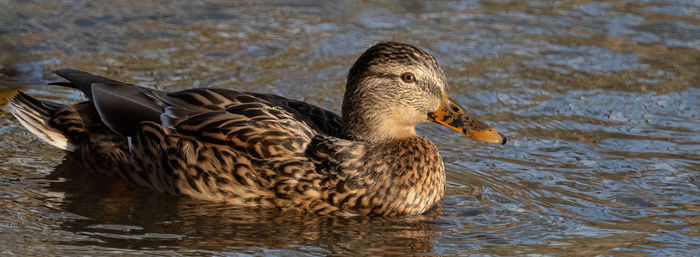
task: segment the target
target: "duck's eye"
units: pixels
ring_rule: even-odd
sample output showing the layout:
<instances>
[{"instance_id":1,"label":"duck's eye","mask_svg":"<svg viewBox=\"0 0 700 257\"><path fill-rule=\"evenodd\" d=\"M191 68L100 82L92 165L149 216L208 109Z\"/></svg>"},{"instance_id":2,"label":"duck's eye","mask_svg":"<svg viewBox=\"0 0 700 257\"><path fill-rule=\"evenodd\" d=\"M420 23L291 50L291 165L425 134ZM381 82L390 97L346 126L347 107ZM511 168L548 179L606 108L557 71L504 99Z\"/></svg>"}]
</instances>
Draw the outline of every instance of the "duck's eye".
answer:
<instances>
[{"instance_id":1,"label":"duck's eye","mask_svg":"<svg viewBox=\"0 0 700 257\"><path fill-rule=\"evenodd\" d=\"M406 72L401 75L402 80L407 83L411 83L415 82L415 78L414 74L410 73L411 72Z\"/></svg>"}]
</instances>

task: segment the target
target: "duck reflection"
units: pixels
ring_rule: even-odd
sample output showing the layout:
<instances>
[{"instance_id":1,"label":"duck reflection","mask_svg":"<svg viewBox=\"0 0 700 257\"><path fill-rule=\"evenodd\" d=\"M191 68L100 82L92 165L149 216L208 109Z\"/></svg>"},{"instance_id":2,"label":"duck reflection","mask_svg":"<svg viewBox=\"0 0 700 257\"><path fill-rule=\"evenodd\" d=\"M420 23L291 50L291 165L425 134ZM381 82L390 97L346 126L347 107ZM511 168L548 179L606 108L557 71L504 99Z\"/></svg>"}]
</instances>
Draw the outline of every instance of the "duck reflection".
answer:
<instances>
[{"instance_id":1,"label":"duck reflection","mask_svg":"<svg viewBox=\"0 0 700 257\"><path fill-rule=\"evenodd\" d=\"M132 185L121 178L97 176L88 171L75 160L68 158L47 177L52 181L48 189L52 195L65 195L56 207L64 211L79 215L86 219L70 218L61 223L60 229L80 235L80 239L61 243L72 245L91 245L109 247L122 247L126 249L167 249L175 251L199 251L257 253L266 253L270 250L339 255L405 255L432 252L434 238L439 232L433 227L441 212L438 208L420 216L386 218L382 217L331 217L312 215L296 212L281 212L275 209L259 209L245 208L158 193Z\"/></svg>"}]
</instances>

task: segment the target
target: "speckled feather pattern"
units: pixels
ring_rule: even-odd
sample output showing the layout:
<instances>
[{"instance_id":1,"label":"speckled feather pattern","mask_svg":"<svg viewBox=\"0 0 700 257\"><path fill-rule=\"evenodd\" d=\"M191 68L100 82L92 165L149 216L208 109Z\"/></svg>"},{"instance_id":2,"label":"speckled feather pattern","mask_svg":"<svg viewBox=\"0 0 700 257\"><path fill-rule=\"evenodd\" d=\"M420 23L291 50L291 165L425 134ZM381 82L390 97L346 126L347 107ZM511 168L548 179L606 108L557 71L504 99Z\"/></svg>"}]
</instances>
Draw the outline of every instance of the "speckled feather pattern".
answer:
<instances>
[{"instance_id":1,"label":"speckled feather pattern","mask_svg":"<svg viewBox=\"0 0 700 257\"><path fill-rule=\"evenodd\" d=\"M72 154L87 165L105 173L117 174L136 184L164 192L187 195L196 198L247 206L274 207L286 210L291 209L320 214L345 215L399 215L424 213L443 198L445 190L445 175L442 161L435 145L427 139L418 135L398 138L387 137L379 141L363 140L376 137L347 132L355 126L373 127L372 120L343 117L306 103L278 96L219 89L193 89L170 93L140 88L139 98L160 111L160 120L142 120L128 133L110 128L102 122L91 101L53 108L45 116L51 129L62 131L77 148ZM416 101L426 106L433 103L422 98L445 91L444 75L433 58L417 48L397 43L385 43L384 48L376 46L363 55L350 72L345 108L357 108L359 112L343 111L348 116L363 116L372 111L354 100L361 98L377 101L387 91L379 87L358 89L353 83L372 78L375 65L400 66L410 64L420 75L429 74L418 86L424 88L410 94L416 97L400 101ZM397 79L390 76L377 82L387 83ZM85 91L89 87L67 84ZM81 79L89 81L90 77L81 72ZM107 79L95 76L101 83Z\"/></svg>"}]
</instances>

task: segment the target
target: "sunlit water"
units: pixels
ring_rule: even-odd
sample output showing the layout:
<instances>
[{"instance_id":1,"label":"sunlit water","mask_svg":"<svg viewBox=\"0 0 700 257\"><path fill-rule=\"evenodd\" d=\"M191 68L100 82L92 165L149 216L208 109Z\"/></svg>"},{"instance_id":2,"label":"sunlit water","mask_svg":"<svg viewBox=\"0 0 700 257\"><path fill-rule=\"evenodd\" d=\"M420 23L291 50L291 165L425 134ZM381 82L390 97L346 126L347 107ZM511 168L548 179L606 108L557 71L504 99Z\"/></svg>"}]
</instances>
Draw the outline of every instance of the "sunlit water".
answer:
<instances>
[{"instance_id":1,"label":"sunlit water","mask_svg":"<svg viewBox=\"0 0 700 257\"><path fill-rule=\"evenodd\" d=\"M78 101L82 95L72 90L42 85L59 79L50 70L71 67L148 87L171 91L194 87L216 87L277 94L306 101L339 112L347 70L361 52L380 40L395 40L414 44L433 54L444 67L453 94L466 108L510 136L507 146L480 143L433 124L420 125L419 132L438 144L448 172L448 194L440 209L420 217L386 218L337 218L239 208L151 192L116 179L91 175L61 152L37 140L7 113L0 114L0 254L54 255L157 254L351 255L468 254L635 255L700 256L700 2L691 0L663 1L438 1L305 2L233 3L226 1L0 1L0 104L18 88L38 97L65 103Z\"/></svg>"}]
</instances>

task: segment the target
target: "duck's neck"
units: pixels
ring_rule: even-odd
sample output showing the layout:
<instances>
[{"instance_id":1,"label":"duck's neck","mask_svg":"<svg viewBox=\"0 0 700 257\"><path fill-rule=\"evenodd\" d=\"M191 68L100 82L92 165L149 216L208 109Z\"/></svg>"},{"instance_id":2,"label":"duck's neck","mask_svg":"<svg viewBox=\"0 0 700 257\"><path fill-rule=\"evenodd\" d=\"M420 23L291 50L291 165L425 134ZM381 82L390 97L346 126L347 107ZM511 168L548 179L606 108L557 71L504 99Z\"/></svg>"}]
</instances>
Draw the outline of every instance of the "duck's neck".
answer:
<instances>
[{"instance_id":1,"label":"duck's neck","mask_svg":"<svg viewBox=\"0 0 700 257\"><path fill-rule=\"evenodd\" d=\"M415 122L405 122L406 113L416 112L407 107L399 106L384 106L375 102L370 105L356 104L358 103L343 104L343 133L346 138L356 141L360 141L372 143L380 143L392 140L405 138L416 137L415 126L419 124Z\"/></svg>"},{"instance_id":2,"label":"duck's neck","mask_svg":"<svg viewBox=\"0 0 700 257\"><path fill-rule=\"evenodd\" d=\"M358 100L358 98L347 97L347 91L346 96L342 106L342 111L343 135L347 138L354 141L373 142L378 142L386 140L385 136L387 136L377 132L380 130L381 117L373 113L364 103L364 101ZM378 110L384 106L379 106L374 110Z\"/></svg>"},{"instance_id":3,"label":"duck's neck","mask_svg":"<svg viewBox=\"0 0 700 257\"><path fill-rule=\"evenodd\" d=\"M391 121L384 120L370 121L371 122L363 121L343 120L343 133L345 137L351 140L372 143L384 143L393 140L414 137L418 136L415 131L415 126L404 126L398 125Z\"/></svg>"}]
</instances>

